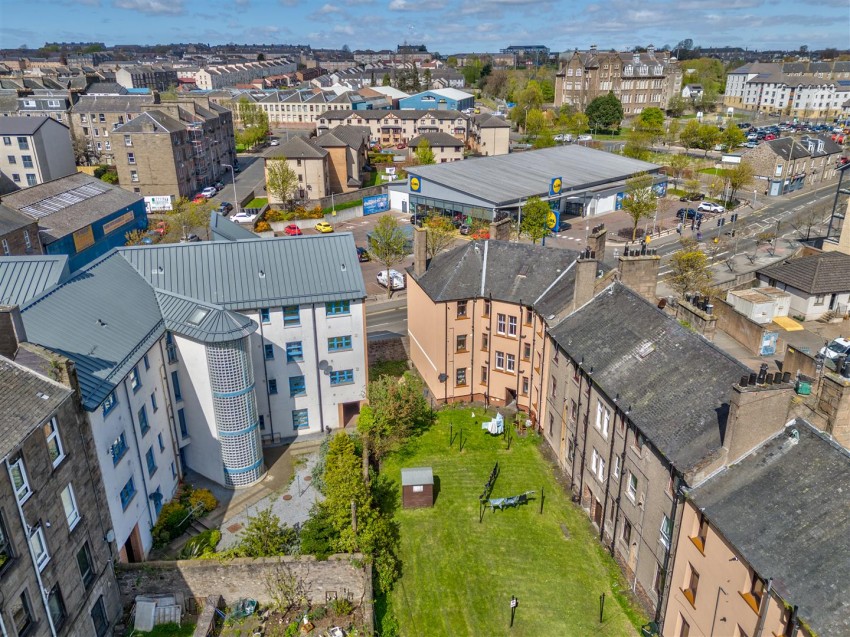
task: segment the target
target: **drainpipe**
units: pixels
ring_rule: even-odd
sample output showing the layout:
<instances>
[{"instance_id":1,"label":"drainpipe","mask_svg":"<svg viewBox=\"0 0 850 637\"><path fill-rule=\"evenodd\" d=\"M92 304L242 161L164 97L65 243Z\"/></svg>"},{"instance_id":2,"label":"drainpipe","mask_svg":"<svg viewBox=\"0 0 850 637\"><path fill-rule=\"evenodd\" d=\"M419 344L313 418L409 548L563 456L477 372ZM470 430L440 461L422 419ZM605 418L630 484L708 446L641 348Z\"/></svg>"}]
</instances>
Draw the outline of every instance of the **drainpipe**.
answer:
<instances>
[{"instance_id":1,"label":"drainpipe","mask_svg":"<svg viewBox=\"0 0 850 637\"><path fill-rule=\"evenodd\" d=\"M493 347L492 338L492 318L493 314L492 297L492 293L489 294L488 301L488 326L487 334L488 338L487 359L487 382L485 402L485 407L489 407L490 400L491 396L490 391L490 387L492 371L492 366L491 364Z\"/></svg>"},{"instance_id":2,"label":"drainpipe","mask_svg":"<svg viewBox=\"0 0 850 637\"><path fill-rule=\"evenodd\" d=\"M636 591L637 576L639 567L640 549L643 543L644 523L645 514L647 506L646 499L646 491L642 495L638 496L641 510L640 531L638 535L638 544L636 552L635 560L634 575L631 587L632 592ZM669 556L669 548L667 554Z\"/></svg>"},{"instance_id":3,"label":"drainpipe","mask_svg":"<svg viewBox=\"0 0 850 637\"><path fill-rule=\"evenodd\" d=\"M135 426L135 420L132 414L132 410L130 410L130 419L132 432L140 468L140 472L145 494L145 504L151 527L152 529L155 524L150 508L150 501L148 487L145 475L145 468L140 451L139 441ZM130 405L130 397L125 382L122 380L121 385L124 391L126 401L129 409Z\"/></svg>"},{"instance_id":4,"label":"drainpipe","mask_svg":"<svg viewBox=\"0 0 850 637\"><path fill-rule=\"evenodd\" d=\"M448 343L449 339L448 332L448 304L447 302L443 304L445 309L444 314L444 331L445 337L444 342L444 370L443 375L445 379L443 382L444 388L444 404L447 404L448 370L448 349L449 345Z\"/></svg>"},{"instance_id":5,"label":"drainpipe","mask_svg":"<svg viewBox=\"0 0 850 637\"><path fill-rule=\"evenodd\" d=\"M571 483L570 488L571 492L574 492L576 470L575 469L575 461L577 456L578 428L578 420L581 407L582 389L581 385L582 381L581 375L579 375L578 390L578 401L576 409L576 423L575 430L572 437L573 447L573 458L571 462ZM578 365L577 361L573 360L573 365Z\"/></svg>"},{"instance_id":6,"label":"drainpipe","mask_svg":"<svg viewBox=\"0 0 850 637\"><path fill-rule=\"evenodd\" d=\"M469 385L469 398L470 404L474 399L474 391L475 365L474 361L475 357L475 330L476 308L476 301L474 298L472 301L471 331L469 349L471 355L470 360L470 366L469 375L467 381Z\"/></svg>"},{"instance_id":7,"label":"drainpipe","mask_svg":"<svg viewBox=\"0 0 850 637\"><path fill-rule=\"evenodd\" d=\"M757 624L754 634L754 637L761 637L763 633L769 604L770 597L772 590L772 584L773 578L768 578L767 583L766 590L763 596Z\"/></svg>"},{"instance_id":8,"label":"drainpipe","mask_svg":"<svg viewBox=\"0 0 850 637\"><path fill-rule=\"evenodd\" d=\"M15 493L14 497L22 526L27 537L26 539L32 565L34 569L41 597L46 613L50 630L52 637L56 637L57 633L50 612L48 604L48 596L44 586L33 549L30 541L31 535L30 528L26 521L21 503ZM8 476L14 492L14 481L12 476L10 463L7 455L4 460ZM6 629L3 625L3 634L6 635Z\"/></svg>"},{"instance_id":9,"label":"drainpipe","mask_svg":"<svg viewBox=\"0 0 850 637\"><path fill-rule=\"evenodd\" d=\"M316 308L315 304L311 304L312 322L312 327L314 343L314 350L316 358L317 380L317 388L319 409L320 429L323 433L325 431L321 382L321 373L318 366L319 362L319 354L317 329Z\"/></svg>"},{"instance_id":10,"label":"drainpipe","mask_svg":"<svg viewBox=\"0 0 850 637\"><path fill-rule=\"evenodd\" d=\"M267 406L269 414L269 421L271 440L273 444L274 442L273 417L271 407L270 398L268 390L268 374L267 363L265 353L265 341L263 327L263 322L261 319L259 322L261 340L262 352L261 351L262 356L264 379L266 389L265 393L266 397Z\"/></svg>"},{"instance_id":11,"label":"drainpipe","mask_svg":"<svg viewBox=\"0 0 850 637\"><path fill-rule=\"evenodd\" d=\"M516 359L516 367L517 373L515 390L517 398L516 399L517 407L519 410L520 404L520 390L522 358L521 354L523 333L523 319L524 309L520 298L519 305L519 315L517 320L519 325L518 340ZM530 416L531 406L531 386L529 386L529 398L528 407Z\"/></svg>"},{"instance_id":12,"label":"drainpipe","mask_svg":"<svg viewBox=\"0 0 850 637\"><path fill-rule=\"evenodd\" d=\"M579 504L581 505L583 494L583 480L586 458L587 434L589 419L590 394L591 384L589 377L587 378L588 388L588 404L585 410L583 433L583 442L581 462L579 478ZM579 387L580 393L580 401L581 399L581 382ZM584 374L580 375L580 379L586 375ZM581 405L579 405L579 413L581 410Z\"/></svg>"},{"instance_id":13,"label":"drainpipe","mask_svg":"<svg viewBox=\"0 0 850 637\"><path fill-rule=\"evenodd\" d=\"M673 550L668 550L665 555L664 563L662 566L665 578L665 583L656 610L656 622L663 633L664 616L669 599L669 595L664 593L671 590L671 579L670 575L674 571L677 551ZM674 516L680 499L684 502L685 492L686 486L680 477L674 496L674 505L673 512ZM673 543L678 544L678 534L674 517L674 527L671 539L671 549L674 548Z\"/></svg>"}]
</instances>

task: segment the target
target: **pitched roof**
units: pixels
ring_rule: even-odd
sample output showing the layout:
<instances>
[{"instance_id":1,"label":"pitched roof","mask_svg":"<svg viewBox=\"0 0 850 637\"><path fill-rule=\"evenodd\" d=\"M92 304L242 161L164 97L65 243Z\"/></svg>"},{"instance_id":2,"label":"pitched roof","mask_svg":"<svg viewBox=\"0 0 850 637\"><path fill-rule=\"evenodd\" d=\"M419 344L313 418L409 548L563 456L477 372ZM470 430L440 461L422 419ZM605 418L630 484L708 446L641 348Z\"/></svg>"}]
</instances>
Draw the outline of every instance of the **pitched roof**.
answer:
<instances>
[{"instance_id":1,"label":"pitched roof","mask_svg":"<svg viewBox=\"0 0 850 637\"><path fill-rule=\"evenodd\" d=\"M71 390L0 355L0 387L4 388L0 393L0 457L4 457L16 449L26 437L49 418L72 394Z\"/></svg>"},{"instance_id":2,"label":"pitched roof","mask_svg":"<svg viewBox=\"0 0 850 637\"><path fill-rule=\"evenodd\" d=\"M787 160L797 159L810 156L808 150L798 142L789 136L777 139L768 141L767 144L769 148L779 156Z\"/></svg>"},{"instance_id":3,"label":"pitched roof","mask_svg":"<svg viewBox=\"0 0 850 637\"><path fill-rule=\"evenodd\" d=\"M213 240L235 241L245 239L255 239L257 235L241 224L230 221L227 216L219 214L216 210L210 211L210 230L213 236Z\"/></svg>"},{"instance_id":4,"label":"pitched roof","mask_svg":"<svg viewBox=\"0 0 850 637\"><path fill-rule=\"evenodd\" d=\"M850 256L839 252L824 252L819 254L793 259L771 265L758 270L759 274L778 281L809 294L824 294L836 292L842 292L850 290Z\"/></svg>"},{"instance_id":5,"label":"pitched roof","mask_svg":"<svg viewBox=\"0 0 850 637\"><path fill-rule=\"evenodd\" d=\"M593 381L611 398L618 396L618 404L628 412L630 419L663 455L681 471L688 471L720 450L728 411L728 399L732 385L750 370L746 367L620 283L615 283L550 330L551 337L575 360L583 360L584 369L591 370ZM682 373L684 364L692 366L688 373Z\"/></svg>"},{"instance_id":6,"label":"pitched roof","mask_svg":"<svg viewBox=\"0 0 850 637\"><path fill-rule=\"evenodd\" d=\"M233 312L264 307L363 299L366 295L352 234L337 232L333 235L156 245L116 249L29 301L21 310L29 340L65 355L76 363L84 404L90 411L99 405L166 329L203 341L230 340L253 330L251 321ZM195 310L209 310L196 325L188 320ZM133 303L116 303L121 298L133 299ZM0 286L0 297L6 294Z\"/></svg>"},{"instance_id":7,"label":"pitched roof","mask_svg":"<svg viewBox=\"0 0 850 637\"><path fill-rule=\"evenodd\" d=\"M117 127L114 132L117 134L136 133L169 132L167 133L182 131L187 127L184 124L170 115L158 110L146 110L142 114L123 124Z\"/></svg>"},{"instance_id":8,"label":"pitched roof","mask_svg":"<svg viewBox=\"0 0 850 637\"><path fill-rule=\"evenodd\" d=\"M288 159L319 159L325 157L328 153L328 151L318 146L311 140L307 140L299 136L292 136L289 140L279 147L278 153L284 156Z\"/></svg>"},{"instance_id":9,"label":"pitched roof","mask_svg":"<svg viewBox=\"0 0 850 637\"><path fill-rule=\"evenodd\" d=\"M799 616L819 635L850 635L850 598L837 593L850 587L850 519L846 514L850 507L850 453L803 420L797 419L746 457L717 474L690 492L689 496L710 521L762 578L771 579L773 587L786 603L799 606ZM825 512L823 503L827 503L831 514Z\"/></svg>"},{"instance_id":10,"label":"pitched roof","mask_svg":"<svg viewBox=\"0 0 850 637\"><path fill-rule=\"evenodd\" d=\"M422 133L408 142L408 146L416 148L423 139L427 139L431 147L463 147L464 142L456 137L447 133L440 131L434 132Z\"/></svg>"},{"instance_id":11,"label":"pitched roof","mask_svg":"<svg viewBox=\"0 0 850 637\"><path fill-rule=\"evenodd\" d=\"M32 219L0 203L0 235L4 235L24 227L33 223Z\"/></svg>"},{"instance_id":12,"label":"pitched roof","mask_svg":"<svg viewBox=\"0 0 850 637\"><path fill-rule=\"evenodd\" d=\"M474 117L476 124L479 128L511 128L511 124L503 117L501 117L491 114L483 114L483 113Z\"/></svg>"},{"instance_id":13,"label":"pitched roof","mask_svg":"<svg viewBox=\"0 0 850 637\"><path fill-rule=\"evenodd\" d=\"M154 95L131 95L82 95L71 109L73 112L86 113L114 112L121 113L139 113L142 109L142 105L154 103Z\"/></svg>"},{"instance_id":14,"label":"pitched roof","mask_svg":"<svg viewBox=\"0 0 850 637\"><path fill-rule=\"evenodd\" d=\"M315 138L314 143L321 147L331 147L346 146L357 149L368 142L371 132L369 127L363 126L341 125Z\"/></svg>"},{"instance_id":15,"label":"pitched roof","mask_svg":"<svg viewBox=\"0 0 850 637\"><path fill-rule=\"evenodd\" d=\"M24 136L33 135L44 125L48 122L52 122L61 126L65 126L51 118L43 117L10 116L0 118L0 135L5 135L10 136L19 135Z\"/></svg>"},{"instance_id":16,"label":"pitched roof","mask_svg":"<svg viewBox=\"0 0 850 637\"><path fill-rule=\"evenodd\" d=\"M45 290L57 284L68 276L68 257L64 255L58 256L39 255L22 257L0 257L0 305L22 305Z\"/></svg>"}]
</instances>

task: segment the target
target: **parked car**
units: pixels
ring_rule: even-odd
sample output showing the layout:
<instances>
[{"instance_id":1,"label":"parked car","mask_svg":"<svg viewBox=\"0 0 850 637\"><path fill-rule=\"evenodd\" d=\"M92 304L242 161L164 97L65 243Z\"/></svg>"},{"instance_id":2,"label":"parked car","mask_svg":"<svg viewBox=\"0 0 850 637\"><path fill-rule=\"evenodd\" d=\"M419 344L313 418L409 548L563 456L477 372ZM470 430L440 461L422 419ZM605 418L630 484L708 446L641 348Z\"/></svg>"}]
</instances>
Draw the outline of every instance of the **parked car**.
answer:
<instances>
[{"instance_id":1,"label":"parked car","mask_svg":"<svg viewBox=\"0 0 850 637\"><path fill-rule=\"evenodd\" d=\"M143 237L140 242L143 245L150 245L159 242L162 236L155 230L148 230Z\"/></svg>"},{"instance_id":2,"label":"parked car","mask_svg":"<svg viewBox=\"0 0 850 637\"><path fill-rule=\"evenodd\" d=\"M390 269L389 271L385 270L380 271L377 275L377 282L384 287L391 287L392 290L400 290L406 288L406 283L404 275L396 270ZM388 285L388 279L390 282Z\"/></svg>"},{"instance_id":3,"label":"parked car","mask_svg":"<svg viewBox=\"0 0 850 637\"><path fill-rule=\"evenodd\" d=\"M219 207L219 213L223 215L227 215L233 210L233 206L230 202L222 201Z\"/></svg>"},{"instance_id":4,"label":"parked car","mask_svg":"<svg viewBox=\"0 0 850 637\"><path fill-rule=\"evenodd\" d=\"M239 166L235 165L234 164L233 169L234 173L239 173L241 172L241 168Z\"/></svg>"},{"instance_id":5,"label":"parked car","mask_svg":"<svg viewBox=\"0 0 850 637\"><path fill-rule=\"evenodd\" d=\"M273 139L269 141L270 146L279 146L279 140L277 139Z\"/></svg>"},{"instance_id":6,"label":"parked car","mask_svg":"<svg viewBox=\"0 0 850 637\"><path fill-rule=\"evenodd\" d=\"M168 225L166 221L159 221L156 225L151 231L162 237L167 233L168 229Z\"/></svg>"},{"instance_id":7,"label":"parked car","mask_svg":"<svg viewBox=\"0 0 850 637\"><path fill-rule=\"evenodd\" d=\"M698 205L697 210L701 212L716 213L721 213L725 211L725 209L722 205L712 202L707 202L703 201Z\"/></svg>"},{"instance_id":8,"label":"parked car","mask_svg":"<svg viewBox=\"0 0 850 637\"><path fill-rule=\"evenodd\" d=\"M240 212L230 216L229 219L234 222L239 223L253 223L259 215L257 214L251 214L241 211Z\"/></svg>"},{"instance_id":9,"label":"parked car","mask_svg":"<svg viewBox=\"0 0 850 637\"><path fill-rule=\"evenodd\" d=\"M700 219L704 216L696 210L692 208L681 208L677 211L676 216L678 219L682 219L686 217L688 219Z\"/></svg>"},{"instance_id":10,"label":"parked car","mask_svg":"<svg viewBox=\"0 0 850 637\"><path fill-rule=\"evenodd\" d=\"M771 141L776 139L776 135L772 133L768 133L764 138L765 141Z\"/></svg>"},{"instance_id":11,"label":"parked car","mask_svg":"<svg viewBox=\"0 0 850 637\"><path fill-rule=\"evenodd\" d=\"M199 192L192 200L192 203L198 204L200 203L204 203L206 202L208 198Z\"/></svg>"},{"instance_id":12,"label":"parked car","mask_svg":"<svg viewBox=\"0 0 850 637\"><path fill-rule=\"evenodd\" d=\"M577 140L578 142L591 141L593 140L592 135L588 134L578 135Z\"/></svg>"},{"instance_id":13,"label":"parked car","mask_svg":"<svg viewBox=\"0 0 850 637\"><path fill-rule=\"evenodd\" d=\"M366 249L361 247L356 247L359 262L367 262L371 260L370 254Z\"/></svg>"},{"instance_id":14,"label":"parked car","mask_svg":"<svg viewBox=\"0 0 850 637\"><path fill-rule=\"evenodd\" d=\"M217 191L221 191L224 187L224 183L220 181L216 181L214 185Z\"/></svg>"},{"instance_id":15,"label":"parked car","mask_svg":"<svg viewBox=\"0 0 850 637\"><path fill-rule=\"evenodd\" d=\"M467 224L462 224L459 228L459 230L460 234L465 236L470 234L471 232L471 228L472 227Z\"/></svg>"},{"instance_id":16,"label":"parked car","mask_svg":"<svg viewBox=\"0 0 850 637\"><path fill-rule=\"evenodd\" d=\"M201 238L197 235L191 232L190 234L182 236L179 241L181 243L200 242Z\"/></svg>"},{"instance_id":17,"label":"parked car","mask_svg":"<svg viewBox=\"0 0 850 637\"><path fill-rule=\"evenodd\" d=\"M850 339L840 337L833 340L819 351L819 354L827 359L834 360L841 356L850 356Z\"/></svg>"},{"instance_id":18,"label":"parked car","mask_svg":"<svg viewBox=\"0 0 850 637\"><path fill-rule=\"evenodd\" d=\"M573 138L572 134L558 134L554 136L554 141L559 142L570 142L574 139Z\"/></svg>"},{"instance_id":19,"label":"parked car","mask_svg":"<svg viewBox=\"0 0 850 637\"><path fill-rule=\"evenodd\" d=\"M301 229L295 224L290 224L284 227L284 233L288 236L299 236L303 234Z\"/></svg>"},{"instance_id":20,"label":"parked car","mask_svg":"<svg viewBox=\"0 0 850 637\"><path fill-rule=\"evenodd\" d=\"M216 195L218 191L214 186L212 186L203 189L200 194L206 198L210 198Z\"/></svg>"},{"instance_id":21,"label":"parked car","mask_svg":"<svg viewBox=\"0 0 850 637\"><path fill-rule=\"evenodd\" d=\"M320 233L331 233L334 231L333 226L329 223L325 221L321 221L315 225L315 229Z\"/></svg>"},{"instance_id":22,"label":"parked car","mask_svg":"<svg viewBox=\"0 0 850 637\"><path fill-rule=\"evenodd\" d=\"M405 149L407 146L405 142L400 142L396 145L396 149L401 150Z\"/></svg>"},{"instance_id":23,"label":"parked car","mask_svg":"<svg viewBox=\"0 0 850 637\"><path fill-rule=\"evenodd\" d=\"M694 201L701 201L706 196L702 193L689 193L679 198L683 202Z\"/></svg>"}]
</instances>

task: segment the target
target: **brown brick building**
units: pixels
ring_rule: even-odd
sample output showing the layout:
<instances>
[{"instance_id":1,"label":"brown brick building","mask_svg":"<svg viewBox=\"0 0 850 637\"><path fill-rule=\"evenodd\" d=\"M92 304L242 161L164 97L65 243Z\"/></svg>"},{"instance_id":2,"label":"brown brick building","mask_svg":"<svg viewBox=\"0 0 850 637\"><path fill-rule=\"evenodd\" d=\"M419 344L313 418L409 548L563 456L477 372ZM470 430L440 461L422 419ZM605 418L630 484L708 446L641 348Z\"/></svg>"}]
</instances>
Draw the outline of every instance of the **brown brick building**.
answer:
<instances>
[{"instance_id":1,"label":"brown brick building","mask_svg":"<svg viewBox=\"0 0 850 637\"><path fill-rule=\"evenodd\" d=\"M5 206L0 203L0 256L38 255L43 253L38 232L38 225L35 220Z\"/></svg>"},{"instance_id":2,"label":"brown brick building","mask_svg":"<svg viewBox=\"0 0 850 637\"><path fill-rule=\"evenodd\" d=\"M17 350L16 362L0 356L0 427L4 464L0 485L0 611L4 633L17 635L106 636L121 613L119 593L112 566L114 547L110 534L111 525L93 440L77 396L71 388L48 377L49 373L72 385L76 378L73 368L65 359L47 358L35 348ZM12 315L6 310L0 312L0 334L7 330Z\"/></svg>"},{"instance_id":3,"label":"brown brick building","mask_svg":"<svg viewBox=\"0 0 850 637\"><path fill-rule=\"evenodd\" d=\"M154 95L117 95L81 95L70 111L69 116L71 132L75 140L84 140L87 146L91 164L105 163L110 165L114 164L114 147L122 142L112 134L115 128L130 121L142 112L142 106L154 104L156 100Z\"/></svg>"}]
</instances>

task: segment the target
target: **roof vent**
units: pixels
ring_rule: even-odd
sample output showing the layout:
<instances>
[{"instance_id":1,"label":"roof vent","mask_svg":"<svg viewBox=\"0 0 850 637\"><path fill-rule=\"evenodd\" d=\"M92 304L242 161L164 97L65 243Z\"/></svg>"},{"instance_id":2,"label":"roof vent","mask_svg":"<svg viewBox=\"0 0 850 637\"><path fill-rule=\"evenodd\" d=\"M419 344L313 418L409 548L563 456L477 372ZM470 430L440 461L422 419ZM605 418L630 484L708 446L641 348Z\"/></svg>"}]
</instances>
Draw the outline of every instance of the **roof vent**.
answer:
<instances>
[{"instance_id":1,"label":"roof vent","mask_svg":"<svg viewBox=\"0 0 850 637\"><path fill-rule=\"evenodd\" d=\"M789 433L789 438L795 442L799 442L800 437L799 432L796 428L793 428Z\"/></svg>"},{"instance_id":2,"label":"roof vent","mask_svg":"<svg viewBox=\"0 0 850 637\"><path fill-rule=\"evenodd\" d=\"M38 393L37 391L37 396L43 400L47 400L49 399L49 395L39 391Z\"/></svg>"},{"instance_id":3,"label":"roof vent","mask_svg":"<svg viewBox=\"0 0 850 637\"><path fill-rule=\"evenodd\" d=\"M258 271L258 275L260 279L265 278L265 273L262 269Z\"/></svg>"},{"instance_id":4,"label":"roof vent","mask_svg":"<svg viewBox=\"0 0 850 637\"><path fill-rule=\"evenodd\" d=\"M650 342L646 342L638 348L636 353L639 359L645 359L648 355L654 351L655 347L654 343Z\"/></svg>"},{"instance_id":5,"label":"roof vent","mask_svg":"<svg viewBox=\"0 0 850 637\"><path fill-rule=\"evenodd\" d=\"M158 275L163 274L164 270L163 266L159 265L161 266L159 266L152 270L152 274L154 275Z\"/></svg>"},{"instance_id":6,"label":"roof vent","mask_svg":"<svg viewBox=\"0 0 850 637\"><path fill-rule=\"evenodd\" d=\"M101 319L99 317L97 320L97 325L103 327L104 327L108 324Z\"/></svg>"},{"instance_id":7,"label":"roof vent","mask_svg":"<svg viewBox=\"0 0 850 637\"><path fill-rule=\"evenodd\" d=\"M341 266L341 271L344 272L347 270L346 264L344 263L342 263Z\"/></svg>"}]
</instances>

